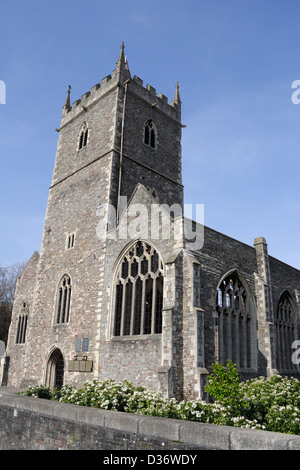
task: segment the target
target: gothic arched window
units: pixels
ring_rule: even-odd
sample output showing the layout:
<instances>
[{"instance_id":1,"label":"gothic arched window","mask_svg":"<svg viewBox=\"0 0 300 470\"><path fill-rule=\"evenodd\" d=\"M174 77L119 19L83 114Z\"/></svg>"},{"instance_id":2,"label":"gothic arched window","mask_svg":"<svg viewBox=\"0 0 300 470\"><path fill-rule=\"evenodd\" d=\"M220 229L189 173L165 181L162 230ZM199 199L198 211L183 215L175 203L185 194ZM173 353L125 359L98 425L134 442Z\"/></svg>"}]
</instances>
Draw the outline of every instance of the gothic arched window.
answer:
<instances>
[{"instance_id":1,"label":"gothic arched window","mask_svg":"<svg viewBox=\"0 0 300 470\"><path fill-rule=\"evenodd\" d=\"M79 139L78 148L79 150L87 145L88 135L88 128L86 123L84 123L82 127L79 135Z\"/></svg>"},{"instance_id":2,"label":"gothic arched window","mask_svg":"<svg viewBox=\"0 0 300 470\"><path fill-rule=\"evenodd\" d=\"M155 126L152 120L148 120L144 128L144 143L154 149L155 147L156 149L157 138L157 134Z\"/></svg>"},{"instance_id":3,"label":"gothic arched window","mask_svg":"<svg viewBox=\"0 0 300 470\"><path fill-rule=\"evenodd\" d=\"M26 302L22 302L21 309L21 311L18 318L16 341L17 344L24 344L26 340L26 336L28 319L28 305Z\"/></svg>"},{"instance_id":4,"label":"gothic arched window","mask_svg":"<svg viewBox=\"0 0 300 470\"><path fill-rule=\"evenodd\" d=\"M281 296L279 300L277 309L274 320L276 340L276 362L277 368L280 372L284 372L297 369L296 365L292 363L292 344L296 337L296 318L292 306L291 297L286 290Z\"/></svg>"},{"instance_id":5,"label":"gothic arched window","mask_svg":"<svg viewBox=\"0 0 300 470\"><path fill-rule=\"evenodd\" d=\"M216 329L215 333L216 355L216 361L225 365L227 360L229 359L236 363L239 369L246 369L252 367L251 360L251 320L249 300L247 292L237 273L233 272L224 279L220 284L217 290L216 299Z\"/></svg>"},{"instance_id":6,"label":"gothic arched window","mask_svg":"<svg viewBox=\"0 0 300 470\"><path fill-rule=\"evenodd\" d=\"M69 315L71 295L71 279L66 273L62 278L59 285L58 290L58 299L56 313L56 323L60 324L69 322Z\"/></svg>"},{"instance_id":7,"label":"gothic arched window","mask_svg":"<svg viewBox=\"0 0 300 470\"><path fill-rule=\"evenodd\" d=\"M158 334L162 332L163 285L163 264L156 250L152 246L145 242L139 241L132 247L127 252L122 258L117 270L114 299L115 299L114 312L113 335L116 336Z\"/></svg>"}]
</instances>

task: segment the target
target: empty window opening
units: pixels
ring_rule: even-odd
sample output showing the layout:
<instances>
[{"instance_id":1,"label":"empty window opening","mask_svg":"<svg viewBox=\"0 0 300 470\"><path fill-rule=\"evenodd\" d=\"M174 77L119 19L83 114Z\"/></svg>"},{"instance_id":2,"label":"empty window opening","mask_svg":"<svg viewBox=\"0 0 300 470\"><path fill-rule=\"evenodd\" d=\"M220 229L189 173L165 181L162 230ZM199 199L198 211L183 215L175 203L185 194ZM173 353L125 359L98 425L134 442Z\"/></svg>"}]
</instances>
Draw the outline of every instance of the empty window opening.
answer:
<instances>
[{"instance_id":1,"label":"empty window opening","mask_svg":"<svg viewBox=\"0 0 300 470\"><path fill-rule=\"evenodd\" d=\"M79 140L79 147L78 145L79 150L87 145L88 135L88 129L86 123L85 123L82 128L80 133Z\"/></svg>"},{"instance_id":2,"label":"empty window opening","mask_svg":"<svg viewBox=\"0 0 300 470\"><path fill-rule=\"evenodd\" d=\"M154 248L145 242L139 242L124 255L121 263L118 268L115 292L115 300L113 332L114 336L142 335L151 334L158 334L162 332L163 287L163 264L158 254Z\"/></svg>"},{"instance_id":3,"label":"empty window opening","mask_svg":"<svg viewBox=\"0 0 300 470\"><path fill-rule=\"evenodd\" d=\"M156 148L156 143L157 139L156 130L155 126L152 120L148 120L145 126L144 131L144 143L148 146L154 149Z\"/></svg>"},{"instance_id":4,"label":"empty window opening","mask_svg":"<svg viewBox=\"0 0 300 470\"><path fill-rule=\"evenodd\" d=\"M239 369L247 369L251 368L251 314L248 296L246 290L237 273L235 271L224 280L223 280L217 290L216 299L216 329L215 333L216 361L225 365L227 360L230 359L237 364Z\"/></svg>"},{"instance_id":5,"label":"empty window opening","mask_svg":"<svg viewBox=\"0 0 300 470\"><path fill-rule=\"evenodd\" d=\"M24 344L26 341L27 326L28 320L28 306L26 302L22 302L21 309L20 313L18 317L17 329L16 340L16 344Z\"/></svg>"},{"instance_id":6,"label":"empty window opening","mask_svg":"<svg viewBox=\"0 0 300 470\"><path fill-rule=\"evenodd\" d=\"M60 324L69 322L69 315L71 295L71 280L68 275L64 275L59 285L58 295L58 299L56 315L56 323Z\"/></svg>"},{"instance_id":7,"label":"empty window opening","mask_svg":"<svg viewBox=\"0 0 300 470\"><path fill-rule=\"evenodd\" d=\"M276 351L276 355L277 369L282 373L297 370L297 365L292 362L292 344L295 339L297 334L296 321L296 317L293 310L290 296L286 290L281 296L279 300L277 310L275 314L274 325L275 323Z\"/></svg>"},{"instance_id":8,"label":"empty window opening","mask_svg":"<svg viewBox=\"0 0 300 470\"><path fill-rule=\"evenodd\" d=\"M75 234L73 233L71 234L69 234L67 238L67 248L69 249L74 247L75 238Z\"/></svg>"}]
</instances>

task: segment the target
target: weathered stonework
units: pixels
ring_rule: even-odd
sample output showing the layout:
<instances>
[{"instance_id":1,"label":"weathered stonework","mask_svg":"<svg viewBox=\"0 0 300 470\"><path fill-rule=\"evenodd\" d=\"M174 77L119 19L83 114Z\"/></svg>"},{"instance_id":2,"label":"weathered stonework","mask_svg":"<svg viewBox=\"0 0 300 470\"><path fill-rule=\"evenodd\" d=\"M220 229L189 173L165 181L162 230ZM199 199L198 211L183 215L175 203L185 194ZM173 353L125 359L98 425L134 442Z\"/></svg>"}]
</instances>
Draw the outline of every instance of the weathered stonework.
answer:
<instances>
[{"instance_id":1,"label":"weathered stonework","mask_svg":"<svg viewBox=\"0 0 300 470\"><path fill-rule=\"evenodd\" d=\"M90 379L125 379L179 399L203 396L205 379L217 357L221 346L241 359L241 374L243 378L279 372L299 376L297 365L291 370L279 370L276 361L275 323L279 299L284 291L289 294L293 313L293 322L289 324L295 339L299 338L300 290L300 272L269 256L265 239L257 238L251 247L204 226L204 246L194 251L182 236L177 237L183 219L163 209L160 216L161 225L157 236L151 236L136 210L137 205L150 214L154 205L183 205L183 189L181 177L181 106L178 85L172 103L136 76L131 78L126 68L122 46L116 69L74 103L70 105L70 89L63 109L53 177L50 189L40 256L35 252L18 282L7 349L8 385L20 387L37 382L54 387L58 374L65 383L81 384ZM162 260L164 277L161 332L129 335L114 335L116 303L116 270L125 254L139 239L153 246ZM28 307L28 320L25 343L16 343L20 306L25 302ZM152 147L144 142L145 125L150 119L155 124L156 133ZM70 279L70 305L62 308L61 279ZM130 230L134 224L140 230L135 237L120 237L122 230ZM116 209L117 225L110 225L108 203ZM227 302L220 314L220 285L228 290L222 302ZM231 275L242 289L234 294L229 282ZM58 321L57 311L61 308L68 317L66 321ZM83 128L87 131L85 144L79 137ZM162 236L167 226L170 230L170 237ZM84 340L87 350L79 350Z\"/></svg>"}]
</instances>

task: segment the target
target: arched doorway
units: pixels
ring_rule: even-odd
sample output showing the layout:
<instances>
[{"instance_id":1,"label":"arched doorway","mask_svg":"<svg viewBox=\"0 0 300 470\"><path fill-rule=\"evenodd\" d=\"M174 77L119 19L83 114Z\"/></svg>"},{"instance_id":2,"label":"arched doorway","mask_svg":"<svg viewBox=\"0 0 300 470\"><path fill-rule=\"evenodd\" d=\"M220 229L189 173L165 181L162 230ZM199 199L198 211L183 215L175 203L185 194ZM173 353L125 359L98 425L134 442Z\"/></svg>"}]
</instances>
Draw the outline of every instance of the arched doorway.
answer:
<instances>
[{"instance_id":1,"label":"arched doorway","mask_svg":"<svg viewBox=\"0 0 300 470\"><path fill-rule=\"evenodd\" d=\"M56 348L51 354L48 360L46 370L45 385L52 389L56 388L56 389L60 390L63 385L64 373L64 361L63 356L60 349Z\"/></svg>"}]
</instances>

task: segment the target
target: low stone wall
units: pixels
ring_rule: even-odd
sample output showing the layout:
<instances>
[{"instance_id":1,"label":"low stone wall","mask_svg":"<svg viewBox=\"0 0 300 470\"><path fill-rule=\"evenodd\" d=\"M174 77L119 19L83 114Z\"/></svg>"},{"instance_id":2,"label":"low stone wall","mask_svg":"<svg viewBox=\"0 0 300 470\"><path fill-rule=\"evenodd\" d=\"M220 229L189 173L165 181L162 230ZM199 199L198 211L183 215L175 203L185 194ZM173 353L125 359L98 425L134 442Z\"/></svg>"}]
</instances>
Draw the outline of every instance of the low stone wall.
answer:
<instances>
[{"instance_id":1,"label":"low stone wall","mask_svg":"<svg viewBox=\"0 0 300 470\"><path fill-rule=\"evenodd\" d=\"M132 451L136 450L157 451L176 450L180 451L189 450L300 450L300 436L214 425L146 416L110 411L101 410L18 395L15 390L0 386L0 450L56 450L60 449L69 450L115 450Z\"/></svg>"}]
</instances>

